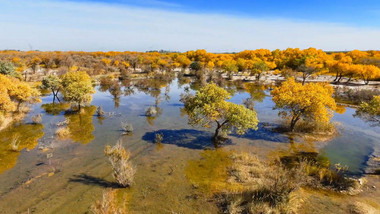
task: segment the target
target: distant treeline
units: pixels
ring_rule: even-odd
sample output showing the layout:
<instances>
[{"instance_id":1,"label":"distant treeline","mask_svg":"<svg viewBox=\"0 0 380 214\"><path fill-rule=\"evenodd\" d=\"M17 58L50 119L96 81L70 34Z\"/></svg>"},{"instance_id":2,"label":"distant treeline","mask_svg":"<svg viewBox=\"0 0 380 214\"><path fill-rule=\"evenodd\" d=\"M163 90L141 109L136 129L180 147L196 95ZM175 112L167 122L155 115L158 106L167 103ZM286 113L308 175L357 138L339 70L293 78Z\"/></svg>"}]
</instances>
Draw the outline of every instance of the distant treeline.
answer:
<instances>
[{"instance_id":1,"label":"distant treeline","mask_svg":"<svg viewBox=\"0 0 380 214\"><path fill-rule=\"evenodd\" d=\"M76 52L70 51L66 52L56 51L51 52L31 51L26 52L9 50L5 51L0 51L0 61L12 63L16 71L22 73L28 71L34 73L41 70L48 71L55 70L62 74L70 70L78 70L85 71L91 75L105 74L111 72L145 72L181 70L216 72L221 72L229 74L239 74L250 75L260 77L261 74L271 70L275 70L285 75L290 72L297 73L305 79L312 75L325 74L331 74L336 76L336 81L339 82L343 76L349 79L362 79L366 84L371 80L380 78L380 51L360 51L356 50L348 52L326 52L313 48L303 50L296 48L289 48L285 50L276 50L272 51L265 49L251 50L247 50L237 53L225 53L221 54L211 53L204 50L189 51L182 53L165 51L133 52Z\"/></svg>"}]
</instances>

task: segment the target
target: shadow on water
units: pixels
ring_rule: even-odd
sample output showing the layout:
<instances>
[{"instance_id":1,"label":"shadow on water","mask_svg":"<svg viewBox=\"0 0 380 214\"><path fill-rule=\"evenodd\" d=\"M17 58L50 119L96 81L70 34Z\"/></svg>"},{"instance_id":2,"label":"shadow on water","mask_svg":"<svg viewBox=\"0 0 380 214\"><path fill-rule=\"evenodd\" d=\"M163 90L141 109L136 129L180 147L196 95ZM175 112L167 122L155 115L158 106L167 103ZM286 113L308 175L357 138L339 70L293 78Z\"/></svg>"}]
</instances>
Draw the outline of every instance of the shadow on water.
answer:
<instances>
[{"instance_id":1,"label":"shadow on water","mask_svg":"<svg viewBox=\"0 0 380 214\"><path fill-rule=\"evenodd\" d=\"M288 143L289 141L289 137L276 131L276 128L278 128L278 125L273 123L264 123L260 122L258 125L258 129L255 131L256 130L251 130L247 131L245 135L240 136L236 134L231 134L236 137L242 138L246 138L252 140L261 140L275 142L281 142Z\"/></svg>"},{"instance_id":2,"label":"shadow on water","mask_svg":"<svg viewBox=\"0 0 380 214\"><path fill-rule=\"evenodd\" d=\"M170 144L192 149L202 149L214 147L214 145L211 139L212 135L210 132L196 130L194 129L188 129L174 130L163 129L152 132L147 132L141 139L153 143L155 139L155 135L161 133L163 134L163 139L162 144Z\"/></svg>"},{"instance_id":3,"label":"shadow on water","mask_svg":"<svg viewBox=\"0 0 380 214\"><path fill-rule=\"evenodd\" d=\"M106 188L121 188L121 187L118 183L105 180L101 178L96 177L85 174L81 174L79 175L74 175L71 179L70 177L69 182L73 182L80 183L87 185L98 186Z\"/></svg>"}]
</instances>

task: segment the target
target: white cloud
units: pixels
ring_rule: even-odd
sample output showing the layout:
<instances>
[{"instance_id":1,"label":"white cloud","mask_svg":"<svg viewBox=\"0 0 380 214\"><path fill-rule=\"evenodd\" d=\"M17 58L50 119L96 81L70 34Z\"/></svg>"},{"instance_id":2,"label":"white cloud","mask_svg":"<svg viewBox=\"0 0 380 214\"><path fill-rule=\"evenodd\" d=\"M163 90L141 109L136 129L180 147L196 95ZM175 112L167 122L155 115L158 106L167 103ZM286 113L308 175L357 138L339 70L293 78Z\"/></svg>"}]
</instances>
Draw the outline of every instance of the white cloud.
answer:
<instances>
[{"instance_id":1,"label":"white cloud","mask_svg":"<svg viewBox=\"0 0 380 214\"><path fill-rule=\"evenodd\" d=\"M183 51L197 49L204 49L215 52L234 51L240 51L246 49L266 48L270 49L294 47L304 48L313 47L320 48L325 50L380 49L380 29L354 27L331 23L300 22L293 20L244 18L219 14L201 14L177 12L114 4L36 0L31 1L25 0L0 0L0 49L12 49L29 50L31 45L33 49L46 50L82 50L86 51L131 50L143 51L155 49L176 50Z\"/></svg>"}]
</instances>

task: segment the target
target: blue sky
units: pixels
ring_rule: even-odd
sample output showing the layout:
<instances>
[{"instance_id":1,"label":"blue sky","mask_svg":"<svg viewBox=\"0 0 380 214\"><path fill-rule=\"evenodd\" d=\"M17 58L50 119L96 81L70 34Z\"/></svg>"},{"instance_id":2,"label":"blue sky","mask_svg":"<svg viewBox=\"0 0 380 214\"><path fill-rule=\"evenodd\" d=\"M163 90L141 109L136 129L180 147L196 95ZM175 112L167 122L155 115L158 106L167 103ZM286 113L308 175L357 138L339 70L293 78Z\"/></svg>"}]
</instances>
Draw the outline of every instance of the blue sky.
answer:
<instances>
[{"instance_id":1,"label":"blue sky","mask_svg":"<svg viewBox=\"0 0 380 214\"><path fill-rule=\"evenodd\" d=\"M292 47L307 48L311 46L325 50L380 49L380 0L370 0L355 1L351 0L321 0L317 1L283 0L250 1L246 0L237 1L211 0L207 1L195 0L142 0L136 1L124 0L0 0L0 26L2 30L0 34L0 49L14 49L27 50L31 49L48 50L80 50L89 51L130 50L143 51L157 49L185 51L192 49L204 49L215 52L236 51L247 49L267 48L271 49Z\"/></svg>"},{"instance_id":2,"label":"blue sky","mask_svg":"<svg viewBox=\"0 0 380 214\"><path fill-rule=\"evenodd\" d=\"M335 22L351 25L364 26L371 26L380 27L380 0L259 0L237 0L233 1L227 0L176 0L178 1L168 0L163 1L157 0L141 0L137 1L127 0L76 0L80 2L101 2L110 4L131 5L145 7L150 7L188 12L205 13L217 13L260 18L286 18L296 20L314 21Z\"/></svg>"}]
</instances>

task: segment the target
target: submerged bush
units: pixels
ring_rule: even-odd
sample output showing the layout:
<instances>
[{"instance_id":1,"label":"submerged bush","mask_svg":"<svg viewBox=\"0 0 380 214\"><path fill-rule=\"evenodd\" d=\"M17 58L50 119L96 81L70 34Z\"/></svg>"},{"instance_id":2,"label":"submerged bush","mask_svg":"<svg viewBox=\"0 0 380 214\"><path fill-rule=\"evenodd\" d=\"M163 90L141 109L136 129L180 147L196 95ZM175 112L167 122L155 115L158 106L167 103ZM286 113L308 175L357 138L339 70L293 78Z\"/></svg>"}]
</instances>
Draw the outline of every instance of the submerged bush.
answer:
<instances>
[{"instance_id":1,"label":"submerged bush","mask_svg":"<svg viewBox=\"0 0 380 214\"><path fill-rule=\"evenodd\" d=\"M156 116L158 112L156 107L152 106L151 106L146 110L145 114L146 116L151 117Z\"/></svg>"},{"instance_id":2,"label":"submerged bush","mask_svg":"<svg viewBox=\"0 0 380 214\"><path fill-rule=\"evenodd\" d=\"M116 180L117 180L118 184L124 187L130 186L133 182L134 176L136 171L130 161L129 160L130 154L122 145L120 140L116 145L112 147L108 145L106 146L104 151L106 156L108 157L113 169L113 175Z\"/></svg>"},{"instance_id":3,"label":"submerged bush","mask_svg":"<svg viewBox=\"0 0 380 214\"><path fill-rule=\"evenodd\" d=\"M124 134L127 134L133 132L134 129L133 128L132 124L126 122L126 123L121 122L123 123L121 123L122 129L124 132Z\"/></svg>"},{"instance_id":4,"label":"submerged bush","mask_svg":"<svg viewBox=\"0 0 380 214\"><path fill-rule=\"evenodd\" d=\"M102 117L106 114L105 113L100 105L97 109L96 114L98 117Z\"/></svg>"},{"instance_id":5,"label":"submerged bush","mask_svg":"<svg viewBox=\"0 0 380 214\"><path fill-rule=\"evenodd\" d=\"M163 133L157 133L155 134L155 138L154 142L157 144L162 143L163 139Z\"/></svg>"}]
</instances>

